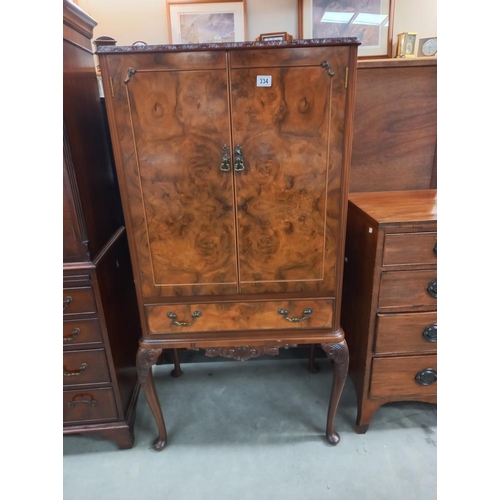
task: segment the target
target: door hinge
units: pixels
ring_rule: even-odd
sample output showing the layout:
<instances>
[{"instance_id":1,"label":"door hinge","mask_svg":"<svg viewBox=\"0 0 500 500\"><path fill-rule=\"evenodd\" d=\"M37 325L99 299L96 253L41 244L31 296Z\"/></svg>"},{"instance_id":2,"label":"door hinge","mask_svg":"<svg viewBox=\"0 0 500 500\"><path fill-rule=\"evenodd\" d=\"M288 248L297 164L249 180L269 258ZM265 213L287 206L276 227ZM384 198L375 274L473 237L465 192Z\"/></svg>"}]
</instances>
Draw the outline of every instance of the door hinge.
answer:
<instances>
[{"instance_id":1,"label":"door hinge","mask_svg":"<svg viewBox=\"0 0 500 500\"><path fill-rule=\"evenodd\" d=\"M115 97L114 92L112 77L110 75L109 79L111 91L111 94L113 98Z\"/></svg>"},{"instance_id":2,"label":"door hinge","mask_svg":"<svg viewBox=\"0 0 500 500\"><path fill-rule=\"evenodd\" d=\"M346 68L345 75L345 88L349 87L348 86L348 78L349 68Z\"/></svg>"}]
</instances>

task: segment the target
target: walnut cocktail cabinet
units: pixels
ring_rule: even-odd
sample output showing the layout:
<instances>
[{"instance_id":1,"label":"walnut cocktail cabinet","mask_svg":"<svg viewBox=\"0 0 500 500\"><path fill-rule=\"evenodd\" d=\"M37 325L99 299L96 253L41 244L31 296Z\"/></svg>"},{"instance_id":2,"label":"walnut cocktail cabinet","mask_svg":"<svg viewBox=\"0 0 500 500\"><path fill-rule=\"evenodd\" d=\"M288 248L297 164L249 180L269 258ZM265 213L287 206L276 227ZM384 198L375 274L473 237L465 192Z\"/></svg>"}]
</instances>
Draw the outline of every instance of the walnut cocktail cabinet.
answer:
<instances>
[{"instance_id":1,"label":"walnut cocktail cabinet","mask_svg":"<svg viewBox=\"0 0 500 500\"><path fill-rule=\"evenodd\" d=\"M341 285L350 161L357 48L357 39L327 39L323 40L131 47L107 46L98 49L115 156L141 314L143 333L136 359L139 378L160 430L154 446L158 451L166 445L166 430L150 370L163 348L205 349L207 355L246 359L263 354L277 354L279 347L319 342L335 362L336 372L327 422L327 438L334 444L339 438L332 424L347 372L348 351L340 325Z\"/></svg>"},{"instance_id":2,"label":"walnut cocktail cabinet","mask_svg":"<svg viewBox=\"0 0 500 500\"><path fill-rule=\"evenodd\" d=\"M135 296L133 277L118 188L106 126L104 109L100 99L91 44L92 32L97 23L71 2L64 2L63 19L63 306L63 434L98 433L103 437L115 440L120 448L130 448L133 444L133 427L137 395L140 387L135 367L135 355L141 331L139 313Z\"/></svg>"},{"instance_id":3,"label":"walnut cocktail cabinet","mask_svg":"<svg viewBox=\"0 0 500 500\"><path fill-rule=\"evenodd\" d=\"M374 412L385 403L411 400L433 403L437 402L437 209L436 190L350 193L346 242L342 313L341 320L350 349L350 363L349 372L354 382L358 400L357 433L366 433Z\"/></svg>"}]
</instances>

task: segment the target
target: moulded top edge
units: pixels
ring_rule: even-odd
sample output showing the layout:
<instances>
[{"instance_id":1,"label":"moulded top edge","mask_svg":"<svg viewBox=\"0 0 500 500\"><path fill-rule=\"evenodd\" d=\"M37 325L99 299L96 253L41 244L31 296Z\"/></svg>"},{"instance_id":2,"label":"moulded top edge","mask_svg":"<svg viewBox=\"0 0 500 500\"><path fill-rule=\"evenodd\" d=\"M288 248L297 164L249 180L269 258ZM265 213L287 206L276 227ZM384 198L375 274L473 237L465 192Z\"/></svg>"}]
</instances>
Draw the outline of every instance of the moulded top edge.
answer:
<instances>
[{"instance_id":1,"label":"moulded top edge","mask_svg":"<svg viewBox=\"0 0 500 500\"><path fill-rule=\"evenodd\" d=\"M301 39L281 41L256 41L213 43L187 44L153 45L137 46L113 46L109 45L98 47L97 54L104 53L128 53L151 52L176 52L191 51L214 50L240 50L244 49L286 47L290 48L299 47L327 46L346 45L359 45L361 44L356 37L348 37L344 38Z\"/></svg>"}]
</instances>

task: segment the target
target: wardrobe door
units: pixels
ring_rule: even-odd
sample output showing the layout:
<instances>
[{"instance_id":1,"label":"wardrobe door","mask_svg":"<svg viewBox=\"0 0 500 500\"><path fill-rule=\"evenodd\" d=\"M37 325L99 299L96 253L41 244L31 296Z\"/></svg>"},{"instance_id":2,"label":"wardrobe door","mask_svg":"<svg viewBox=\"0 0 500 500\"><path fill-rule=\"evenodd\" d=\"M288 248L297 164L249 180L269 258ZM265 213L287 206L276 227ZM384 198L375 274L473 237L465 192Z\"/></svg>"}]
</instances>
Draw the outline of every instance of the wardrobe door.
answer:
<instances>
[{"instance_id":1,"label":"wardrobe door","mask_svg":"<svg viewBox=\"0 0 500 500\"><path fill-rule=\"evenodd\" d=\"M192 67L186 69L161 65L148 68L138 66L125 85L128 111L129 130L123 131L122 148L129 206L144 298L179 295L201 295L235 293L237 289L233 185L229 159L223 160L230 152L230 123L226 68L203 70Z\"/></svg>"},{"instance_id":2,"label":"wardrobe door","mask_svg":"<svg viewBox=\"0 0 500 500\"><path fill-rule=\"evenodd\" d=\"M251 54L235 52L231 60L231 92L238 244L239 256L239 274L242 293L317 291L334 291L338 244L340 197L340 179L343 156L343 134L345 99L344 76L348 53L342 58L331 57L332 50L319 53L310 51L297 59L288 58L287 51L270 51ZM329 62L328 68L321 64L326 57Z\"/></svg>"}]
</instances>

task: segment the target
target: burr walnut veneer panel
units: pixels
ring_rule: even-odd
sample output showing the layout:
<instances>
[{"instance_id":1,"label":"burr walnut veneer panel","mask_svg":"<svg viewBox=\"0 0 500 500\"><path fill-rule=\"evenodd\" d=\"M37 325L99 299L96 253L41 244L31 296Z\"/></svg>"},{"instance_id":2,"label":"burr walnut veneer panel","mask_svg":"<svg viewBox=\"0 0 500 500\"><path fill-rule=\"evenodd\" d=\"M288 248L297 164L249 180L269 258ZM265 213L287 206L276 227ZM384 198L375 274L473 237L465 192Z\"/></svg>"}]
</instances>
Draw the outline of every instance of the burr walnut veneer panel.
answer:
<instances>
[{"instance_id":1,"label":"burr walnut veneer panel","mask_svg":"<svg viewBox=\"0 0 500 500\"><path fill-rule=\"evenodd\" d=\"M151 333L177 333L183 330L187 332L280 329L284 327L304 329L333 328L332 312L334 307L332 301L310 301L259 301L244 303L232 303L224 302L208 304L173 305L165 306L147 306L148 323ZM177 325L168 317L168 313L174 313L179 320L187 320L191 323L187 326ZM304 318L301 322L291 322L285 318ZM197 311L201 314L196 321L192 322L193 314Z\"/></svg>"}]
</instances>

